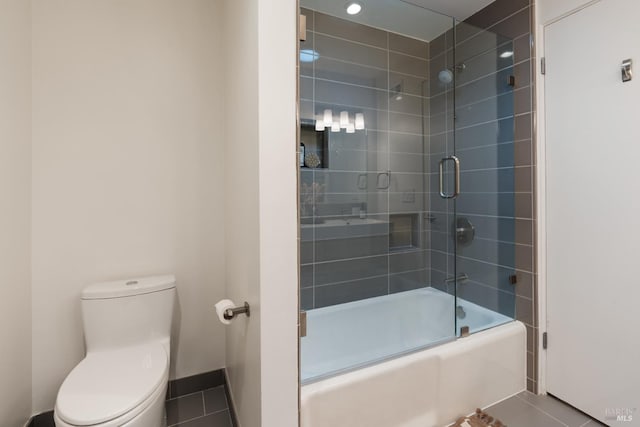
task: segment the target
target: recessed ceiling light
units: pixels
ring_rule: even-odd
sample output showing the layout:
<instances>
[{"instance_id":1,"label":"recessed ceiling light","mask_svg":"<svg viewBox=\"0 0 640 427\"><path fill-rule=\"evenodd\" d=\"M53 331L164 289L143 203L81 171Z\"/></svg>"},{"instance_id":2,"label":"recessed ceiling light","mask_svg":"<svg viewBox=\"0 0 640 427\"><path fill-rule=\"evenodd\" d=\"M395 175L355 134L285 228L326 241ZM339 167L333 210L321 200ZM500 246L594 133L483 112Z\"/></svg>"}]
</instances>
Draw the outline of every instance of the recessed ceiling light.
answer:
<instances>
[{"instance_id":1,"label":"recessed ceiling light","mask_svg":"<svg viewBox=\"0 0 640 427\"><path fill-rule=\"evenodd\" d=\"M500 54L500 58L508 58L513 56L513 51L504 51L504 52Z\"/></svg>"},{"instance_id":2,"label":"recessed ceiling light","mask_svg":"<svg viewBox=\"0 0 640 427\"><path fill-rule=\"evenodd\" d=\"M355 15L361 12L361 11L363 7L361 3L357 2L350 2L346 4L346 10L349 15Z\"/></svg>"}]
</instances>

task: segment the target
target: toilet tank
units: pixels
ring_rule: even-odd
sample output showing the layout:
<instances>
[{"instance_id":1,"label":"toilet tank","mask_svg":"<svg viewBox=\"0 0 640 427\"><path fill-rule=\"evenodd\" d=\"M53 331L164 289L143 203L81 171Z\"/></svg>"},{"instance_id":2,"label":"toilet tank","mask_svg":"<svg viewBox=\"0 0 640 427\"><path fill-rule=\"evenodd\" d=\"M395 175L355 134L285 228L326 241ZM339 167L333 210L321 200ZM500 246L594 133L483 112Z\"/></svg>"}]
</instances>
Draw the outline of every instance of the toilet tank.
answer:
<instances>
[{"instance_id":1,"label":"toilet tank","mask_svg":"<svg viewBox=\"0 0 640 427\"><path fill-rule=\"evenodd\" d=\"M81 302L86 348L87 352L115 349L131 345L136 345L151 341L161 342L169 350L171 328L176 291L175 276L168 275L99 283L86 287L81 293Z\"/></svg>"}]
</instances>

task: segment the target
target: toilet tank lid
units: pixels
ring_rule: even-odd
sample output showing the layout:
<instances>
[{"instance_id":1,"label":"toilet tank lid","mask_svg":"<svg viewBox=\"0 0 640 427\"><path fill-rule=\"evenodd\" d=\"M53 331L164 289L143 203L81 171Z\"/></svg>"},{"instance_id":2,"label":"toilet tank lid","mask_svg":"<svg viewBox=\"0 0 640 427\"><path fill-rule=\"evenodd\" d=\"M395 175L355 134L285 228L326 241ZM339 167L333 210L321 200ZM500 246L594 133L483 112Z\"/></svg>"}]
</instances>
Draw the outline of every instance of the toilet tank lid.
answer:
<instances>
[{"instance_id":1,"label":"toilet tank lid","mask_svg":"<svg viewBox=\"0 0 640 427\"><path fill-rule=\"evenodd\" d=\"M156 276L121 280L97 283L87 286L82 292L81 299L85 300L118 298L123 297L139 295L166 290L175 288L175 277L172 275L164 275L162 276Z\"/></svg>"}]
</instances>

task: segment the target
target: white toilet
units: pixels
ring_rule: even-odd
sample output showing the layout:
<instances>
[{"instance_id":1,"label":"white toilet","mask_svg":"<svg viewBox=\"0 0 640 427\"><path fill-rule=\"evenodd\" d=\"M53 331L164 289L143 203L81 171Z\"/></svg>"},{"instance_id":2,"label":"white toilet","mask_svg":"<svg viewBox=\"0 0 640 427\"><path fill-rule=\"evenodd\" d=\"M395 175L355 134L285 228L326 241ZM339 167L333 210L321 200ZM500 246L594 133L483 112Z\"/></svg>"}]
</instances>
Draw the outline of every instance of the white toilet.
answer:
<instances>
[{"instance_id":1,"label":"white toilet","mask_svg":"<svg viewBox=\"0 0 640 427\"><path fill-rule=\"evenodd\" d=\"M168 382L170 355L170 334L176 290L174 276L160 276L95 284L83 289L81 300L87 356L69 373L59 390L54 411L54 419L57 427L76 427L81 426L104 427L160 427L164 421L164 404Z\"/></svg>"}]
</instances>

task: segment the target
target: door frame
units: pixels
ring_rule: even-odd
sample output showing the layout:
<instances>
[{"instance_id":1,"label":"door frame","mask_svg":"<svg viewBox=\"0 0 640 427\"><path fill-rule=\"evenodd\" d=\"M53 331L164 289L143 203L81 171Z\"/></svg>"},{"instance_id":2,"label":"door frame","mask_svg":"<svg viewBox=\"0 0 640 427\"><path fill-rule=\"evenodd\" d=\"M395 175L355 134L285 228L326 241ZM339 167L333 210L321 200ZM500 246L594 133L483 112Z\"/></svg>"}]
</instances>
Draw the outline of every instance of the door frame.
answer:
<instances>
[{"instance_id":1,"label":"door frame","mask_svg":"<svg viewBox=\"0 0 640 427\"><path fill-rule=\"evenodd\" d=\"M547 195L546 186L546 166L545 87L545 79L541 67L541 59L545 57L545 39L544 35L547 27L586 8L598 3L603 0L577 0L568 10L557 10L548 17L546 13L545 4L550 7L551 2L558 0L541 0L536 4L535 11L534 45L536 49L535 78L536 91L535 96L537 108L534 112L534 121L537 125L533 129L536 146L535 150L537 162L535 178L536 192L536 205L535 209L537 224L535 235L537 244L536 245L537 272L538 276L537 285L537 307L538 329L537 342L538 356L537 374L538 394L547 394L547 353L543 346L543 335L547 330L548 323L547 314L547 276L546 199Z\"/></svg>"}]
</instances>

